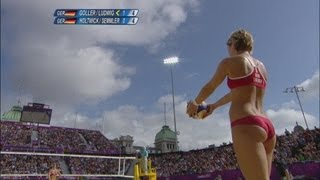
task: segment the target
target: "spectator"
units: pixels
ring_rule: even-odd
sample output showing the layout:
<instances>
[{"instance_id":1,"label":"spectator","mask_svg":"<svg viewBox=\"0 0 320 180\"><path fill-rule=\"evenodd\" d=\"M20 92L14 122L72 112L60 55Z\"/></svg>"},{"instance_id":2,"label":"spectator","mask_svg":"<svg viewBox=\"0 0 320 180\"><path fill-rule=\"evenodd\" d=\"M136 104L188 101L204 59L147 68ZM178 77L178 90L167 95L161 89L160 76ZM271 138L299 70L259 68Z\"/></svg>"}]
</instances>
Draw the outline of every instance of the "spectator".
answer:
<instances>
[{"instance_id":1,"label":"spectator","mask_svg":"<svg viewBox=\"0 0 320 180\"><path fill-rule=\"evenodd\" d=\"M289 171L286 163L277 152L278 151L274 151L274 160L273 162L278 172L280 177L281 177L281 180L292 180L292 177Z\"/></svg>"}]
</instances>

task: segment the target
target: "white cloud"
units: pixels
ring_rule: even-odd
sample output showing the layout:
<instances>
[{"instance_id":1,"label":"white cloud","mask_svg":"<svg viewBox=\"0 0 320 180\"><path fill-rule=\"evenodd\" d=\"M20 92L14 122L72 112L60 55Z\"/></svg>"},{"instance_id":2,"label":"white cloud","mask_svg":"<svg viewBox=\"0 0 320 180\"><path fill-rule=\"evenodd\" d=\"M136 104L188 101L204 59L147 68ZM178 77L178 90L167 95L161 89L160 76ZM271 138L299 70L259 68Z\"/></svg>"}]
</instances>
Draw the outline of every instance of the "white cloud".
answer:
<instances>
[{"instance_id":1,"label":"white cloud","mask_svg":"<svg viewBox=\"0 0 320 180\"><path fill-rule=\"evenodd\" d=\"M170 95L166 95L161 97L160 97L155 105L160 112L144 112L138 107L127 105L122 106L110 111L105 111L105 126L107 134L106 135L113 138L123 135L134 135L135 145L153 145L156 133L159 132L164 124L164 117L162 112L163 108L163 102L172 101ZM218 110L211 116L204 120L196 120L188 118L185 113L186 101L183 96L177 96L178 101L176 101L176 115L177 129L180 133L179 137L179 145L182 150L199 149L207 147L212 144L219 145L223 143L231 141L231 131L228 113L228 106L224 107ZM268 116L274 124L277 134L283 134L285 129L292 131L297 121L299 125L305 128L304 120L300 111L290 108L285 104L277 109L268 109L267 112ZM318 119L310 114L306 113L305 114L309 128L312 128L318 125ZM172 106L167 106L167 125L169 125L172 131L173 129L174 131L173 120Z\"/></svg>"},{"instance_id":2,"label":"white cloud","mask_svg":"<svg viewBox=\"0 0 320 180\"><path fill-rule=\"evenodd\" d=\"M280 108L287 109L298 109L299 107L299 105L293 100L292 100L288 102L284 102L283 104L277 106L280 106Z\"/></svg>"},{"instance_id":3,"label":"white cloud","mask_svg":"<svg viewBox=\"0 0 320 180\"><path fill-rule=\"evenodd\" d=\"M317 98L319 101L319 70L317 70L310 79L308 79L304 81L297 86L302 87L306 90L305 91L304 93L301 93L302 98L311 99Z\"/></svg>"},{"instance_id":4,"label":"white cloud","mask_svg":"<svg viewBox=\"0 0 320 180\"><path fill-rule=\"evenodd\" d=\"M2 2L2 26L1 41L5 54L11 61L9 69L12 73L9 80L15 90L21 85L17 83L23 81L25 91L33 96L35 101L51 101L55 103L74 105L85 102L92 103L106 99L114 94L129 89L131 82L131 77L135 72L135 67L125 67L121 62L121 57L117 56L111 45L115 44L151 47L152 51L161 44L163 39L169 34L175 31L178 26L185 22L190 8L196 8L198 3L194 0L179 0L175 1L165 0L150 1L146 0L136 1L90 1L80 0L76 2L56 1L42 1L38 0L22 1L13 0ZM140 19L136 26L63 26L53 25L53 11L58 8L103 8L101 7L112 8L136 8L140 10L138 15Z\"/></svg>"},{"instance_id":5,"label":"white cloud","mask_svg":"<svg viewBox=\"0 0 320 180\"><path fill-rule=\"evenodd\" d=\"M156 104L153 106L160 111L156 112L145 112L141 108L131 105L123 105L111 110L104 112L103 117L94 118L90 118L78 112L77 121L77 128L93 129L97 129L97 123L101 125L100 130L104 127L105 136L111 139L118 137L121 135L130 135L134 136L134 145L153 146L156 133L159 132L164 124L163 105L162 99L167 99L171 101L168 94L166 96L160 97ZM216 113L211 117L203 121L201 120L195 120L188 118L185 113L186 103L182 96L176 96L176 111L177 129L180 133L179 137L179 142L181 150L186 150L204 148L211 144L219 145L223 142L229 142L231 138L229 121L226 115L226 111ZM52 121L53 125L61 126L74 127L75 121L75 112L67 108L66 111L55 112L55 117ZM168 105L167 116L167 124L174 132L172 107Z\"/></svg>"},{"instance_id":6,"label":"white cloud","mask_svg":"<svg viewBox=\"0 0 320 180\"><path fill-rule=\"evenodd\" d=\"M303 117L302 112L299 110L288 108L284 105L285 106L275 110L276 109L269 109L266 111L268 116L272 121L274 124L275 129L277 134L283 134L286 128L290 131L292 131L294 127L297 123L303 127L306 128L306 124ZM308 126L311 130L314 126L318 126L319 120L315 117L305 112L305 115Z\"/></svg>"},{"instance_id":7,"label":"white cloud","mask_svg":"<svg viewBox=\"0 0 320 180\"><path fill-rule=\"evenodd\" d=\"M51 101L55 103L66 104L73 104L82 103L90 101L96 101L107 98L118 92L126 90L130 85L131 81L128 77L134 73L134 69L122 66L118 64L114 56L114 52L103 49L99 47L92 47L76 50L71 50L68 52L63 51L63 47L49 50L49 49L42 48L43 51L47 51L47 53L37 53L37 51L29 52L33 54L33 58L28 59L25 61L20 61L15 67L16 71L12 72L12 76L11 82L17 82L16 80L22 80L25 91L33 95L35 101L41 102L44 101ZM17 88L20 84L15 84ZM59 53L60 50L64 53Z\"/></svg>"},{"instance_id":8,"label":"white cloud","mask_svg":"<svg viewBox=\"0 0 320 180\"><path fill-rule=\"evenodd\" d=\"M129 46L144 46L154 52L164 46L163 40L171 33L175 32L178 26L185 22L190 11L196 12L196 8L199 3L195 0L180 0L172 1L168 0L114 1L90 1L80 0L76 2L58 0L54 1L47 1L33 0L28 1L8 0L1 2L2 27L1 39L2 51L10 62L7 68L11 73L8 80L14 91L7 94L2 94L8 101L0 101L8 107L14 103L14 92L19 90L22 81L24 94L28 94L30 101L48 103L54 111L54 116L51 123L58 126L75 127L90 129L96 128L96 124L102 122L104 117L92 118L80 113L76 114L74 106L85 103L96 103L129 88L131 83L131 77L135 72L135 68L125 66L121 63L121 59L111 45L118 44ZM153 143L155 132L160 130L163 123L163 113L157 113L143 112L137 107L130 105L124 105L105 112L105 128L108 137L116 137L125 133L135 136L135 140L148 144ZM139 23L135 26L63 26L53 25L53 13L55 9L60 8L139 8ZM182 101L177 97L177 102ZM1 108L5 111L9 110Z\"/></svg>"}]
</instances>

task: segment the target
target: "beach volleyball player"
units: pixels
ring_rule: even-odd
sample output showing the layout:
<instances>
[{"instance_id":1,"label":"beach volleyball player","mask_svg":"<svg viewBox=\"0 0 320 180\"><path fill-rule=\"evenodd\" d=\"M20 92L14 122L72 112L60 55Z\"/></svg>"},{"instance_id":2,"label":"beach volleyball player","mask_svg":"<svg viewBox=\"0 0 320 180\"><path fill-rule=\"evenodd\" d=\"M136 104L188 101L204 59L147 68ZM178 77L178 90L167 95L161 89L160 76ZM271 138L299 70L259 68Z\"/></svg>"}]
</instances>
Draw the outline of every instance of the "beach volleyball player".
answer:
<instances>
[{"instance_id":1,"label":"beach volleyball player","mask_svg":"<svg viewBox=\"0 0 320 180\"><path fill-rule=\"evenodd\" d=\"M57 180L58 179L57 176L58 178L61 174L61 170L58 168L57 168L56 164L53 165L55 166L50 169L48 174L49 180Z\"/></svg>"},{"instance_id":2,"label":"beach volleyball player","mask_svg":"<svg viewBox=\"0 0 320 180\"><path fill-rule=\"evenodd\" d=\"M210 115L214 110L223 105L231 102L229 113L233 145L237 160L242 173L246 180L267 180L270 178L272 159L273 161L273 153L276 141L275 131L272 123L268 118L263 108L265 91L267 84L267 72L265 67L262 62L256 59L252 56L253 44L253 37L248 31L241 29L232 33L227 42L228 51L230 56L222 60L219 64L213 76L208 83L204 85L195 99L188 104L186 113L191 117L196 118L198 105L207 99L224 80L227 79L227 83L230 90L226 95L213 104L208 104L208 112L204 117Z\"/></svg>"}]
</instances>

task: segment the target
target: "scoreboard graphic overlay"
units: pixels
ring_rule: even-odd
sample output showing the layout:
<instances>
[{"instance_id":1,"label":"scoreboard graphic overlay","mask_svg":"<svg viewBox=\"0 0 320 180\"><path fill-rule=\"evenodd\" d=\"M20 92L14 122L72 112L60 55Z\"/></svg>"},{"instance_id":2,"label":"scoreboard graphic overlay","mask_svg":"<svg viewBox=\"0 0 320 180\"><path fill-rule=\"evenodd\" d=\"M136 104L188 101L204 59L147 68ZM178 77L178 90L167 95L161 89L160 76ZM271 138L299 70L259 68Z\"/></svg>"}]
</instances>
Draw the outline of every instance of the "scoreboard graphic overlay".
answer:
<instances>
[{"instance_id":1,"label":"scoreboard graphic overlay","mask_svg":"<svg viewBox=\"0 0 320 180\"><path fill-rule=\"evenodd\" d=\"M139 19L137 15L139 11L138 9L57 9L54 13L54 24L61 25L136 25Z\"/></svg>"}]
</instances>

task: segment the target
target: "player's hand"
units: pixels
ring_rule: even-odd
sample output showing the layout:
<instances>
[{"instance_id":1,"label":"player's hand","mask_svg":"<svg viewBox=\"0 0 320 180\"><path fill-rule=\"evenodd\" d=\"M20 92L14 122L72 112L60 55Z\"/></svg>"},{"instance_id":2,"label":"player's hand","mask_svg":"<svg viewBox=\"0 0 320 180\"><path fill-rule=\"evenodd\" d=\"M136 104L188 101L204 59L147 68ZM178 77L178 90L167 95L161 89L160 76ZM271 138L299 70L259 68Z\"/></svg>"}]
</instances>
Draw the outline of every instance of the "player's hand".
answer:
<instances>
[{"instance_id":1,"label":"player's hand","mask_svg":"<svg viewBox=\"0 0 320 180\"><path fill-rule=\"evenodd\" d=\"M192 118L196 118L197 114L198 106L194 105L190 100L187 104L186 110L186 114L188 114L188 116Z\"/></svg>"},{"instance_id":2,"label":"player's hand","mask_svg":"<svg viewBox=\"0 0 320 180\"><path fill-rule=\"evenodd\" d=\"M206 118L207 116L211 115L216 108L217 107L213 104L208 104L207 107L207 111L205 115L204 115L202 119Z\"/></svg>"}]
</instances>

